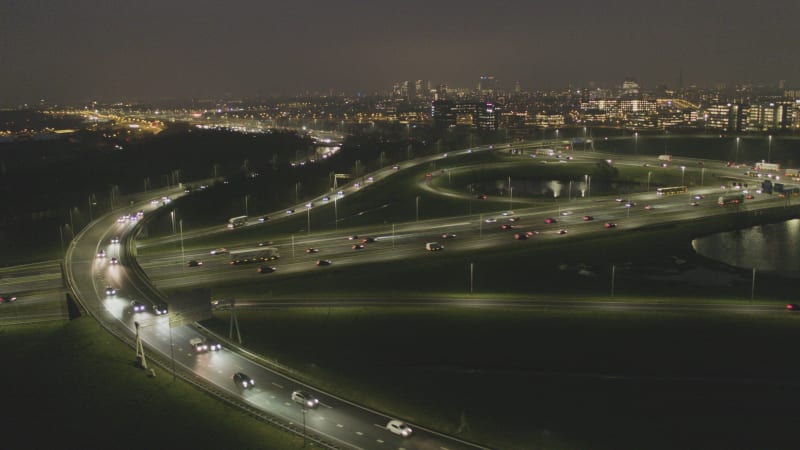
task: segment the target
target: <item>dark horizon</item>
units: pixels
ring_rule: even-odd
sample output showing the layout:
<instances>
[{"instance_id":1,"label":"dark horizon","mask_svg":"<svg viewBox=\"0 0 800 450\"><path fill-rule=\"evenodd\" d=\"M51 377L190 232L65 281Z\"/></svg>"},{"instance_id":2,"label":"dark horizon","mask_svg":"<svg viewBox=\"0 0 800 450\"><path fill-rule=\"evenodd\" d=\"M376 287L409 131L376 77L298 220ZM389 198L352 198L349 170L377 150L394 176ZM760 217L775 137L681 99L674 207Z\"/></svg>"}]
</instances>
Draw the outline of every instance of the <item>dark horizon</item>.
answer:
<instances>
[{"instance_id":1,"label":"dark horizon","mask_svg":"<svg viewBox=\"0 0 800 450\"><path fill-rule=\"evenodd\" d=\"M710 87L717 83L753 82L775 87L783 79L787 88L800 88L800 66L793 38L796 34L794 19L800 15L800 4L787 0L777 0L761 6L739 1L671 2L669 9L627 0L608 5L583 0L567 4L534 5L521 1L481 2L470 0L431 3L412 0L395 5L377 4L363 5L354 0L297 4L240 0L223 4L206 0L162 2L85 1L79 6L6 0L0 7L0 41L6 43L0 55L0 102L5 105L36 102L69 103L133 99L249 97L335 91L362 92L387 91L398 81L423 79L462 88L476 87L480 75L493 75L508 89L518 80L523 90L575 87L619 85L626 77L635 77L643 87L693 85Z\"/></svg>"}]
</instances>

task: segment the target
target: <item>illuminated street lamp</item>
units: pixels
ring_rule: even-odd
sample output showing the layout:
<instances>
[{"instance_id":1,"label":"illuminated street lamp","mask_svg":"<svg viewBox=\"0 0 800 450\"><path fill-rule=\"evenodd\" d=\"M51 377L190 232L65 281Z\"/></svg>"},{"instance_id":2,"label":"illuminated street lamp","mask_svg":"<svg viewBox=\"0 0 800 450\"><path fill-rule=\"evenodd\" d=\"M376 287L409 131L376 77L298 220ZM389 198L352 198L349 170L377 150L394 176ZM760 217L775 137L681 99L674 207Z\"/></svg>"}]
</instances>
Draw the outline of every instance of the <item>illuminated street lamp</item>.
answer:
<instances>
[{"instance_id":1,"label":"illuminated street lamp","mask_svg":"<svg viewBox=\"0 0 800 450\"><path fill-rule=\"evenodd\" d=\"M767 162L769 163L771 162L770 157L771 153L772 135L769 135L768 138L768 155Z\"/></svg>"},{"instance_id":2,"label":"illuminated street lamp","mask_svg":"<svg viewBox=\"0 0 800 450\"><path fill-rule=\"evenodd\" d=\"M737 137L736 140L736 150L735 163L738 164L738 157L740 141L740 137Z\"/></svg>"},{"instance_id":3,"label":"illuminated street lamp","mask_svg":"<svg viewBox=\"0 0 800 450\"><path fill-rule=\"evenodd\" d=\"M639 153L638 152L638 132L636 132L634 133L635 139L635 154Z\"/></svg>"},{"instance_id":4,"label":"illuminated street lamp","mask_svg":"<svg viewBox=\"0 0 800 450\"><path fill-rule=\"evenodd\" d=\"M681 185L684 185L684 179L685 171L686 167L684 166L680 166L682 173Z\"/></svg>"},{"instance_id":5,"label":"illuminated street lamp","mask_svg":"<svg viewBox=\"0 0 800 450\"><path fill-rule=\"evenodd\" d=\"M419 219L419 201L420 197L418 196L416 196L416 220L418 223Z\"/></svg>"}]
</instances>

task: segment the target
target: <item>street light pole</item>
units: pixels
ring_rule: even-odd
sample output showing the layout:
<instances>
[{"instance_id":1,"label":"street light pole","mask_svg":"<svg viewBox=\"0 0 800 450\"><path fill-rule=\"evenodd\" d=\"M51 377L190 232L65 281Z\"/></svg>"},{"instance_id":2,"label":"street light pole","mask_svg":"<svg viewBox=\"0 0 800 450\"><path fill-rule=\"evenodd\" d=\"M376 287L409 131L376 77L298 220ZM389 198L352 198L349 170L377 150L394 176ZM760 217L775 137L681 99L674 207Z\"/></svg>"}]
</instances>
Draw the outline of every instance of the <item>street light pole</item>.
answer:
<instances>
[{"instance_id":1,"label":"street light pole","mask_svg":"<svg viewBox=\"0 0 800 450\"><path fill-rule=\"evenodd\" d=\"M772 135L769 135L768 138L768 155L767 162L770 163L771 161L771 149L772 139Z\"/></svg>"},{"instance_id":2,"label":"street light pole","mask_svg":"<svg viewBox=\"0 0 800 450\"><path fill-rule=\"evenodd\" d=\"M648 171L647 188L648 193L650 189L650 183L652 172L653 171Z\"/></svg>"},{"instance_id":3,"label":"street light pole","mask_svg":"<svg viewBox=\"0 0 800 450\"><path fill-rule=\"evenodd\" d=\"M185 254L184 249L183 234L182 223L182 219L180 219L179 222L180 236L181 248L182 264L182 268L185 268L186 264L185 263Z\"/></svg>"},{"instance_id":4,"label":"street light pole","mask_svg":"<svg viewBox=\"0 0 800 450\"><path fill-rule=\"evenodd\" d=\"M684 185L685 166L680 166L682 173L682 178L681 185Z\"/></svg>"},{"instance_id":5,"label":"street light pole","mask_svg":"<svg viewBox=\"0 0 800 450\"><path fill-rule=\"evenodd\" d=\"M310 235L310 213L311 207L307 207L307 234Z\"/></svg>"},{"instance_id":6,"label":"street light pole","mask_svg":"<svg viewBox=\"0 0 800 450\"><path fill-rule=\"evenodd\" d=\"M636 132L634 133L635 139L635 154L638 154L638 132Z\"/></svg>"},{"instance_id":7,"label":"street light pole","mask_svg":"<svg viewBox=\"0 0 800 450\"><path fill-rule=\"evenodd\" d=\"M172 227L173 234L177 233L176 232L175 212L175 211L174 209L170 212Z\"/></svg>"},{"instance_id":8,"label":"street light pole","mask_svg":"<svg viewBox=\"0 0 800 450\"><path fill-rule=\"evenodd\" d=\"M738 164L738 157L740 141L740 137L737 137L736 140L736 148L735 163Z\"/></svg>"},{"instance_id":9,"label":"street light pole","mask_svg":"<svg viewBox=\"0 0 800 450\"><path fill-rule=\"evenodd\" d=\"M416 196L416 220L418 223L419 219L419 201L420 197L418 196Z\"/></svg>"}]
</instances>

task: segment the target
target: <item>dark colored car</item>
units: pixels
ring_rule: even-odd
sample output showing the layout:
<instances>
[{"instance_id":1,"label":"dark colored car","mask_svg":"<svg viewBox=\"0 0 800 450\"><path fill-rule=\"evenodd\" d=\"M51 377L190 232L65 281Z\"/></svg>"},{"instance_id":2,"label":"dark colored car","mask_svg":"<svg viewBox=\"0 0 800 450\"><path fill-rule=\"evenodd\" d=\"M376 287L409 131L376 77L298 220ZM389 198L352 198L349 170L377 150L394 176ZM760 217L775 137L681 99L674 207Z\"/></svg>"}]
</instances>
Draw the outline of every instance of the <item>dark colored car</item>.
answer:
<instances>
[{"instance_id":1,"label":"dark colored car","mask_svg":"<svg viewBox=\"0 0 800 450\"><path fill-rule=\"evenodd\" d=\"M332 264L332 261L330 260L318 260L316 263L317 266L328 266Z\"/></svg>"},{"instance_id":2,"label":"dark colored car","mask_svg":"<svg viewBox=\"0 0 800 450\"><path fill-rule=\"evenodd\" d=\"M254 386L254 381L247 375L241 372L238 372L233 375L233 382L245 389L250 388Z\"/></svg>"},{"instance_id":3,"label":"dark colored car","mask_svg":"<svg viewBox=\"0 0 800 450\"><path fill-rule=\"evenodd\" d=\"M370 243L374 243L375 241L375 239L371 237L367 237L363 239L362 240L361 242L365 244Z\"/></svg>"},{"instance_id":4,"label":"dark colored car","mask_svg":"<svg viewBox=\"0 0 800 450\"><path fill-rule=\"evenodd\" d=\"M352 247L353 250L359 250L364 248L364 245L362 244L354 244Z\"/></svg>"},{"instance_id":5,"label":"dark colored car","mask_svg":"<svg viewBox=\"0 0 800 450\"><path fill-rule=\"evenodd\" d=\"M546 218L544 222L547 224L549 224L556 223L557 221L556 219L548 217L549 218Z\"/></svg>"},{"instance_id":6,"label":"dark colored car","mask_svg":"<svg viewBox=\"0 0 800 450\"><path fill-rule=\"evenodd\" d=\"M276 267L272 266L260 266L258 269L258 273L272 273L276 271Z\"/></svg>"}]
</instances>

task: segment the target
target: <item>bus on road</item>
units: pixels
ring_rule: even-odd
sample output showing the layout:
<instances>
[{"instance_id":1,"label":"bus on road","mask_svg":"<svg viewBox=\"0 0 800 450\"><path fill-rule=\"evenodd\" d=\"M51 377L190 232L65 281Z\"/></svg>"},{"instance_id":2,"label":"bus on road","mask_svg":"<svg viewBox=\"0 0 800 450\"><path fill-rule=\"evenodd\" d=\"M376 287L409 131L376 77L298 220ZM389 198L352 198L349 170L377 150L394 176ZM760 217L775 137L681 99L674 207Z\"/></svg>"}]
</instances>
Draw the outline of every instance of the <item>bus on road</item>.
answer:
<instances>
[{"instance_id":1,"label":"bus on road","mask_svg":"<svg viewBox=\"0 0 800 450\"><path fill-rule=\"evenodd\" d=\"M674 187L667 187L657 188L657 195L661 196L662 195L672 195L685 193L689 190L687 186L678 186Z\"/></svg>"},{"instance_id":2,"label":"bus on road","mask_svg":"<svg viewBox=\"0 0 800 450\"><path fill-rule=\"evenodd\" d=\"M239 250L230 252L230 264L235 265L264 262L265 261L276 260L280 258L280 256L277 248L271 247L261 247L249 249Z\"/></svg>"},{"instance_id":3,"label":"bus on road","mask_svg":"<svg viewBox=\"0 0 800 450\"><path fill-rule=\"evenodd\" d=\"M247 223L248 217L249 216L237 216L239 217L234 217L229 219L227 227L231 229L236 228L243 226Z\"/></svg>"}]
</instances>

